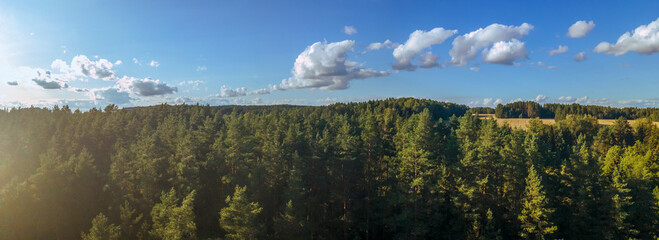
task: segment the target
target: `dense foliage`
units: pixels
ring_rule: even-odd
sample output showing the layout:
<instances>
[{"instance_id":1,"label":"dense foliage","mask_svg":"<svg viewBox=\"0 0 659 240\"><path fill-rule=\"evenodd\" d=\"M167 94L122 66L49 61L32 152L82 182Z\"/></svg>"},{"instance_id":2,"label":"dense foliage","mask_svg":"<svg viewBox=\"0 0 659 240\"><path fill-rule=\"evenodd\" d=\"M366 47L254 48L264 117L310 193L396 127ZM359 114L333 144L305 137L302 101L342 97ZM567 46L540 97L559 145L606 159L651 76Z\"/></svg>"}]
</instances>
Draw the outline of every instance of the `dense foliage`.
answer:
<instances>
[{"instance_id":1,"label":"dense foliage","mask_svg":"<svg viewBox=\"0 0 659 240\"><path fill-rule=\"evenodd\" d=\"M108 106L103 111L73 112L67 107L50 109L28 108L0 112L0 239L392 239L598 239L657 238L659 232L659 131L649 120L638 120L633 127L622 119L611 126L600 126L594 117L569 115L551 127L533 119L526 130L514 129L472 116L466 106L407 98L315 107L274 106L266 107L157 106L125 109Z\"/></svg>"},{"instance_id":2,"label":"dense foliage","mask_svg":"<svg viewBox=\"0 0 659 240\"><path fill-rule=\"evenodd\" d=\"M600 119L616 119L622 117L627 119L648 118L654 121L659 121L659 108L635 108L631 107L623 108L618 108L599 106L595 105L565 104L548 103L543 105L533 101L521 101L507 104L498 104L493 112L489 110L478 108L476 113L494 113L496 117L501 118L536 118L534 117L547 118L564 119L568 115L590 115Z\"/></svg>"}]
</instances>

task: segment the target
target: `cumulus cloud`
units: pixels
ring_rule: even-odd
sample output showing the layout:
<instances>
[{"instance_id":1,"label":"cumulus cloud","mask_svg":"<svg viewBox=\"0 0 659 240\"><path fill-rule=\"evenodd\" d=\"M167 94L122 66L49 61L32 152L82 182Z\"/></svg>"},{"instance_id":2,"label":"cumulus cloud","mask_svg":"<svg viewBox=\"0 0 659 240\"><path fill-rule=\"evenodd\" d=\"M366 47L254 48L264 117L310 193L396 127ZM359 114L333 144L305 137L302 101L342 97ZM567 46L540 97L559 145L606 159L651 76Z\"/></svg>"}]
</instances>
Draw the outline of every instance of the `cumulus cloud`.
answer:
<instances>
[{"instance_id":1,"label":"cumulus cloud","mask_svg":"<svg viewBox=\"0 0 659 240\"><path fill-rule=\"evenodd\" d=\"M8 81L7 84L11 86L17 86L18 84L18 82L16 81Z\"/></svg>"},{"instance_id":2,"label":"cumulus cloud","mask_svg":"<svg viewBox=\"0 0 659 240\"><path fill-rule=\"evenodd\" d=\"M548 100L548 97L544 95L540 94L534 99L535 102L540 103L544 102Z\"/></svg>"},{"instance_id":3,"label":"cumulus cloud","mask_svg":"<svg viewBox=\"0 0 659 240\"><path fill-rule=\"evenodd\" d=\"M510 100L509 103L520 102L525 101L521 98L517 98L517 99Z\"/></svg>"},{"instance_id":4,"label":"cumulus cloud","mask_svg":"<svg viewBox=\"0 0 659 240\"><path fill-rule=\"evenodd\" d=\"M130 92L140 96L155 96L160 95L171 94L177 92L179 88L170 86L165 83L149 78L137 78L125 76L117 81L118 86L124 91Z\"/></svg>"},{"instance_id":5,"label":"cumulus cloud","mask_svg":"<svg viewBox=\"0 0 659 240\"><path fill-rule=\"evenodd\" d=\"M497 42L489 49L484 49L482 53L485 62L493 64L512 65L515 60L519 58L527 58L525 43L522 42L516 39L512 39L511 41L503 41Z\"/></svg>"},{"instance_id":6,"label":"cumulus cloud","mask_svg":"<svg viewBox=\"0 0 659 240\"><path fill-rule=\"evenodd\" d=\"M583 21L578 21L569 27L568 31L567 36L571 38L581 38L586 36L595 26L594 22L592 21L587 22L582 20Z\"/></svg>"},{"instance_id":7,"label":"cumulus cloud","mask_svg":"<svg viewBox=\"0 0 659 240\"><path fill-rule=\"evenodd\" d=\"M580 52L574 55L573 58L575 61L580 62L586 60L587 60L587 58L586 53L582 51L583 52Z\"/></svg>"},{"instance_id":8,"label":"cumulus cloud","mask_svg":"<svg viewBox=\"0 0 659 240\"><path fill-rule=\"evenodd\" d=\"M456 34L458 30L447 30L443 28L435 28L427 32L421 30L417 30L410 34L409 39L403 44L395 48L393 52L393 55L396 60L393 66L394 69L399 70L405 70L412 71L416 69L416 66L412 65L411 62L421 51L433 45L443 43L448 38Z\"/></svg>"},{"instance_id":9,"label":"cumulus cloud","mask_svg":"<svg viewBox=\"0 0 659 240\"><path fill-rule=\"evenodd\" d=\"M379 50L383 48L392 48L397 47L401 44L395 43L394 43L388 39L381 43L379 42L372 43L370 44L365 48L368 50Z\"/></svg>"},{"instance_id":10,"label":"cumulus cloud","mask_svg":"<svg viewBox=\"0 0 659 240\"><path fill-rule=\"evenodd\" d=\"M345 41L328 43L326 42L317 42L307 48L297 57L292 70L292 77L285 79L278 85L272 88L278 90L308 88L318 88L330 90L347 89L350 81L356 79L362 79L374 77L386 76L390 74L387 72L361 68L361 64L348 60L346 56L347 52L353 49L354 41L350 40L343 40Z\"/></svg>"},{"instance_id":11,"label":"cumulus cloud","mask_svg":"<svg viewBox=\"0 0 659 240\"><path fill-rule=\"evenodd\" d=\"M630 51L634 51L640 54L645 54L650 55L659 52L659 18L647 25L642 25L633 30L632 33L627 32L620 36L615 44L612 44L608 42L602 42L597 45L593 51L600 53L612 54L616 56L623 55Z\"/></svg>"},{"instance_id":12,"label":"cumulus cloud","mask_svg":"<svg viewBox=\"0 0 659 240\"><path fill-rule=\"evenodd\" d=\"M489 106L493 105L495 106L503 102L503 100L501 99L496 99L496 100L493 98L484 98L483 101L483 106Z\"/></svg>"},{"instance_id":13,"label":"cumulus cloud","mask_svg":"<svg viewBox=\"0 0 659 240\"><path fill-rule=\"evenodd\" d=\"M450 62L451 64L459 66L466 66L468 62L476 58L479 51L497 42L508 41L526 36L534 27L528 23L524 23L519 26L507 26L499 24L494 24L490 25L485 28L481 28L475 31L456 37L452 43L453 47L449 52L452 58Z\"/></svg>"},{"instance_id":14,"label":"cumulus cloud","mask_svg":"<svg viewBox=\"0 0 659 240\"><path fill-rule=\"evenodd\" d=\"M115 61L114 65L121 65L123 62L120 60L116 60L118 61Z\"/></svg>"},{"instance_id":15,"label":"cumulus cloud","mask_svg":"<svg viewBox=\"0 0 659 240\"><path fill-rule=\"evenodd\" d=\"M569 103L574 103L577 99L573 97L569 96L565 97L567 96L562 96L557 99L558 102Z\"/></svg>"},{"instance_id":16,"label":"cumulus cloud","mask_svg":"<svg viewBox=\"0 0 659 240\"><path fill-rule=\"evenodd\" d=\"M137 64L141 64L141 62L136 58L134 58L132 59L133 63Z\"/></svg>"},{"instance_id":17,"label":"cumulus cloud","mask_svg":"<svg viewBox=\"0 0 659 240\"><path fill-rule=\"evenodd\" d=\"M59 72L58 78L73 80L79 77L87 77L95 79L112 80L115 74L113 69L113 63L112 63L106 59L100 59L96 61L90 60L86 55L80 55L73 57L70 65L60 59L54 60L51 64L52 69Z\"/></svg>"},{"instance_id":18,"label":"cumulus cloud","mask_svg":"<svg viewBox=\"0 0 659 240\"><path fill-rule=\"evenodd\" d=\"M261 95L270 94L271 92L271 90L264 88L260 88L262 89L258 89L253 91L248 94L249 95Z\"/></svg>"},{"instance_id":19,"label":"cumulus cloud","mask_svg":"<svg viewBox=\"0 0 659 240\"><path fill-rule=\"evenodd\" d=\"M439 67L438 61L440 57L430 52L426 52L426 53L421 55L418 60L420 67L425 68L430 68Z\"/></svg>"},{"instance_id":20,"label":"cumulus cloud","mask_svg":"<svg viewBox=\"0 0 659 240\"><path fill-rule=\"evenodd\" d=\"M158 61L152 60L149 65L152 67L159 67L159 65L160 65Z\"/></svg>"},{"instance_id":21,"label":"cumulus cloud","mask_svg":"<svg viewBox=\"0 0 659 240\"><path fill-rule=\"evenodd\" d=\"M549 51L549 55L552 56L563 53L567 52L569 50L568 46L559 45L557 49L553 49Z\"/></svg>"},{"instance_id":22,"label":"cumulus cloud","mask_svg":"<svg viewBox=\"0 0 659 240\"><path fill-rule=\"evenodd\" d=\"M117 87L105 87L107 88L95 89L91 90L89 94L93 100L97 101L98 100L104 100L105 102L120 105L126 104L130 103L131 98L129 92L124 91Z\"/></svg>"},{"instance_id":23,"label":"cumulus cloud","mask_svg":"<svg viewBox=\"0 0 659 240\"><path fill-rule=\"evenodd\" d=\"M352 26L344 26L344 33L348 35L352 35L358 33L357 29Z\"/></svg>"},{"instance_id":24,"label":"cumulus cloud","mask_svg":"<svg viewBox=\"0 0 659 240\"><path fill-rule=\"evenodd\" d=\"M58 78L53 76L50 71L46 71L43 74L39 71L37 71L37 76L32 79L33 82L44 89L48 89L49 90L67 88L69 87L67 83L64 81Z\"/></svg>"},{"instance_id":25,"label":"cumulus cloud","mask_svg":"<svg viewBox=\"0 0 659 240\"><path fill-rule=\"evenodd\" d=\"M224 84L221 88L220 96L223 97L232 97L245 96L247 95L247 91L245 87L233 89L225 85Z\"/></svg>"}]
</instances>

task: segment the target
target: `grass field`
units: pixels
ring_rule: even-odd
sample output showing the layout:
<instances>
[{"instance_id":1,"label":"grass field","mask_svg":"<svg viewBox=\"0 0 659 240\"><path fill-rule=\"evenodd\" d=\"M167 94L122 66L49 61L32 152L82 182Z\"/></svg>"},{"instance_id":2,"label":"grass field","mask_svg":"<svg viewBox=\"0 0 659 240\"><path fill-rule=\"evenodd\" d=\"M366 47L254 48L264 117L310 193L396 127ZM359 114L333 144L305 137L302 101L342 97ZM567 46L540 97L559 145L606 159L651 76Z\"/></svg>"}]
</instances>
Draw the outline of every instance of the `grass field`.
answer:
<instances>
[{"instance_id":1,"label":"grass field","mask_svg":"<svg viewBox=\"0 0 659 240\"><path fill-rule=\"evenodd\" d=\"M488 119L491 117L495 119L500 125L507 123L513 128L517 128L526 129L530 118L497 118L492 114L479 114L479 119ZM598 123L601 125L612 125L615 123L616 119L598 119ZM555 119L540 119L544 124L551 125L555 124ZM630 125L634 125L635 120L628 120ZM655 126L659 127L659 122L654 122Z\"/></svg>"}]
</instances>

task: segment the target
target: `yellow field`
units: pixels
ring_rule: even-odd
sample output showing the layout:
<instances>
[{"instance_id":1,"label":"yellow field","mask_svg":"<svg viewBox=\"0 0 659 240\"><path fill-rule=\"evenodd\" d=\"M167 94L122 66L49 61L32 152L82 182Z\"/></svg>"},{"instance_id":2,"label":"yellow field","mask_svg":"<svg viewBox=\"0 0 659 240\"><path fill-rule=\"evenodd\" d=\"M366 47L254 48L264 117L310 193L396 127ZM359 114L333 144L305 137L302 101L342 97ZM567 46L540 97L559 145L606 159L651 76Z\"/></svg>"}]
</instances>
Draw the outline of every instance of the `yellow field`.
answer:
<instances>
[{"instance_id":1,"label":"yellow field","mask_svg":"<svg viewBox=\"0 0 659 240\"><path fill-rule=\"evenodd\" d=\"M517 128L526 129L530 118L497 118L492 114L480 114L477 116L481 119L488 119L491 117L495 119L500 125L507 123L513 128ZM598 119L598 123L601 125L612 125L615 123L616 119ZM555 119L540 119L544 124L551 125L555 124ZM629 124L632 125L635 123L635 120L628 120ZM659 122L654 122L655 126L659 127Z\"/></svg>"}]
</instances>

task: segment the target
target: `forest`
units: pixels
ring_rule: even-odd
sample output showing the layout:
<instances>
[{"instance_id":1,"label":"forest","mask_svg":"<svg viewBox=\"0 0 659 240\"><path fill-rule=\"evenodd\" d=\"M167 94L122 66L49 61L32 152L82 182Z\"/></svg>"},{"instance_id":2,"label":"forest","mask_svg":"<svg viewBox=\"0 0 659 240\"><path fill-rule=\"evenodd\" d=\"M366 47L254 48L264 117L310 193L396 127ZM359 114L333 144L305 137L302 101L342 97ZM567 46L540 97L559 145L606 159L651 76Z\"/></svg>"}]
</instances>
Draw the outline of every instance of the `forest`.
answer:
<instances>
[{"instance_id":1,"label":"forest","mask_svg":"<svg viewBox=\"0 0 659 240\"><path fill-rule=\"evenodd\" d=\"M494 114L498 118L551 118L559 120L565 119L567 115L590 115L599 119L616 119L623 117L627 119L648 118L654 121L659 121L659 108L637 108L633 107L619 108L615 108L607 106L587 105L581 105L576 103L570 104L565 104L549 103L542 105L533 101L519 101L506 104L498 104L495 109L483 107L470 109L472 113L481 113Z\"/></svg>"},{"instance_id":2,"label":"forest","mask_svg":"<svg viewBox=\"0 0 659 240\"><path fill-rule=\"evenodd\" d=\"M551 111L558 119L555 125L544 125L536 119L530 121L527 130L517 129L472 115L468 106L422 99L401 98L323 106L237 106L163 105L121 109L114 105L87 111L72 110L68 107L4 109L0 114L0 239L458 239L655 239L659 237L659 129L652 124L650 110L634 110L546 104L530 107L497 106L497 115L541 117ZM611 126L597 125L599 114L620 118ZM638 120L630 126L624 117Z\"/></svg>"}]
</instances>

